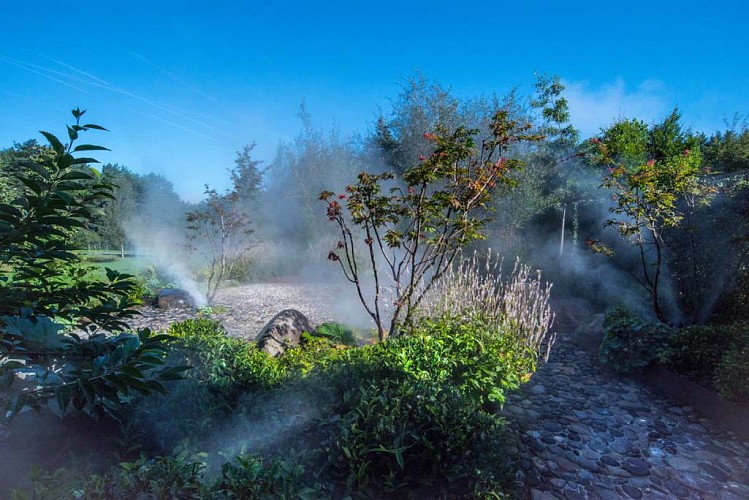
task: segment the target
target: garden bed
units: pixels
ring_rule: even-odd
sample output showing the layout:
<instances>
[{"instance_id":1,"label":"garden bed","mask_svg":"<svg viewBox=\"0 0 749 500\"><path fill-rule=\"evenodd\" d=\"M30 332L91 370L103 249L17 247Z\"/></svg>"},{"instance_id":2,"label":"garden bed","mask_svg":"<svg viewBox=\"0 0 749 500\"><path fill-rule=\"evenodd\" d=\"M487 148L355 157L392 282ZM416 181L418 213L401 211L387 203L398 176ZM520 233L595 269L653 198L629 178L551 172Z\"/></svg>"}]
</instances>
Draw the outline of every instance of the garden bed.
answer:
<instances>
[{"instance_id":1,"label":"garden bed","mask_svg":"<svg viewBox=\"0 0 749 500\"><path fill-rule=\"evenodd\" d=\"M653 365L646 368L640 377L643 382L674 398L679 400L688 405L693 407L696 412L712 420L716 423L744 439L749 439L749 410L725 399L715 393L660 365Z\"/></svg>"}]
</instances>

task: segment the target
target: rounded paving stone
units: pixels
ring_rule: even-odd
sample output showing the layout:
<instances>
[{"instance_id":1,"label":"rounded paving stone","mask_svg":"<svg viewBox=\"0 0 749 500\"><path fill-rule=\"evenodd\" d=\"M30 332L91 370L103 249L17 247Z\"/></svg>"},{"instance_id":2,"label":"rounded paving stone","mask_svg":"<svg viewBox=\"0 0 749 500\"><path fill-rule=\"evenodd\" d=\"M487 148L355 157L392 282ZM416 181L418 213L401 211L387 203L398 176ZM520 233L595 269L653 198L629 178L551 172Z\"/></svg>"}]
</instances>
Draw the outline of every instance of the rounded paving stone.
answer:
<instances>
[{"instance_id":1,"label":"rounded paving stone","mask_svg":"<svg viewBox=\"0 0 749 500\"><path fill-rule=\"evenodd\" d=\"M561 432L564 428L556 422L548 420L543 422L542 427L547 431L555 433Z\"/></svg>"},{"instance_id":2,"label":"rounded paving stone","mask_svg":"<svg viewBox=\"0 0 749 500\"><path fill-rule=\"evenodd\" d=\"M629 485L624 485L623 484L622 489L627 496L631 498L639 500L643 497L643 494L641 490L633 486Z\"/></svg>"},{"instance_id":3,"label":"rounded paving stone","mask_svg":"<svg viewBox=\"0 0 749 500\"><path fill-rule=\"evenodd\" d=\"M698 465L694 462L688 459L684 458L680 456L668 456L665 460L668 465L678 471L685 472L697 472L700 470Z\"/></svg>"},{"instance_id":4,"label":"rounded paving stone","mask_svg":"<svg viewBox=\"0 0 749 500\"><path fill-rule=\"evenodd\" d=\"M549 493L547 492L536 489L531 489L531 499L534 500L557 500L557 498Z\"/></svg>"},{"instance_id":5,"label":"rounded paving stone","mask_svg":"<svg viewBox=\"0 0 749 500\"><path fill-rule=\"evenodd\" d=\"M620 466L620 462L616 460L612 457L608 455L604 455L600 457L601 464L602 463L609 466L613 466L617 467Z\"/></svg>"},{"instance_id":6,"label":"rounded paving stone","mask_svg":"<svg viewBox=\"0 0 749 500\"><path fill-rule=\"evenodd\" d=\"M622 466L622 468L634 476L644 477L650 475L649 469L641 467L629 465L625 463Z\"/></svg>"},{"instance_id":7,"label":"rounded paving stone","mask_svg":"<svg viewBox=\"0 0 749 500\"><path fill-rule=\"evenodd\" d=\"M730 479L730 475L726 472L708 463L703 462L698 464L701 469L712 477L719 481L724 482Z\"/></svg>"},{"instance_id":8,"label":"rounded paving stone","mask_svg":"<svg viewBox=\"0 0 749 500\"><path fill-rule=\"evenodd\" d=\"M711 421L697 417L689 407L675 406L633 380L622 380L599 370L590 357L565 342L560 336L549 363L540 366L524 396L508 395L508 403L522 411L509 410L502 415L509 421L508 431L518 434L517 455L528 459L517 463L523 471L524 482L531 497L541 500L556 498L629 498L642 499L749 498L749 444L715 427Z\"/></svg>"},{"instance_id":9,"label":"rounded paving stone","mask_svg":"<svg viewBox=\"0 0 749 500\"><path fill-rule=\"evenodd\" d=\"M686 487L679 483L675 481L665 481L664 486L669 492L679 498L688 498L690 494L690 490Z\"/></svg>"},{"instance_id":10,"label":"rounded paving stone","mask_svg":"<svg viewBox=\"0 0 749 500\"><path fill-rule=\"evenodd\" d=\"M568 488L564 490L564 495L566 499L571 500L584 500L588 498L584 492L577 489Z\"/></svg>"},{"instance_id":11,"label":"rounded paving stone","mask_svg":"<svg viewBox=\"0 0 749 500\"><path fill-rule=\"evenodd\" d=\"M565 488L564 487L567 483L568 482L560 478L553 478L548 482L556 488L561 489Z\"/></svg>"}]
</instances>

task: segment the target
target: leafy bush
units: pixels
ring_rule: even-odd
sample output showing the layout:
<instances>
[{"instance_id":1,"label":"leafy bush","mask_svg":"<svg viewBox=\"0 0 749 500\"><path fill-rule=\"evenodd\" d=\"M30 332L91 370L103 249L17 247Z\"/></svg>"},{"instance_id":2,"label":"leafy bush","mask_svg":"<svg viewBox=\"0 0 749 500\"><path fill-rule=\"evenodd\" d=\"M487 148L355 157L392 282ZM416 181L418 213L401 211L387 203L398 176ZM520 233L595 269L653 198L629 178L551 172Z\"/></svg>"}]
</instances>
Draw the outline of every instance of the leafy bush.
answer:
<instances>
[{"instance_id":1,"label":"leafy bush","mask_svg":"<svg viewBox=\"0 0 749 500\"><path fill-rule=\"evenodd\" d=\"M297 497L306 499L327 498L329 495L323 495L321 486L308 487L304 485L304 474L305 468L299 464L294 464L282 459L271 460L268 464L256 455L237 455L234 460L223 465L220 477L211 488L211 496L219 498L231 497L261 499L293 498Z\"/></svg>"},{"instance_id":2,"label":"leafy bush","mask_svg":"<svg viewBox=\"0 0 749 500\"><path fill-rule=\"evenodd\" d=\"M147 266L136 275L136 279L139 288L138 298L144 303L148 303L152 302L157 298L160 291L165 288L174 288L178 286L171 280L165 277L153 266Z\"/></svg>"},{"instance_id":3,"label":"leafy bush","mask_svg":"<svg viewBox=\"0 0 749 500\"><path fill-rule=\"evenodd\" d=\"M747 367L749 367L749 324L744 322L723 325L694 325L685 328L669 339L669 345L664 360L674 370L708 386L712 386L726 398L742 403L748 403L747 394L749 390Z\"/></svg>"},{"instance_id":4,"label":"leafy bush","mask_svg":"<svg viewBox=\"0 0 749 500\"><path fill-rule=\"evenodd\" d=\"M723 397L744 405L749 405L749 345L745 347L727 352L723 357L715 372L714 382L715 386Z\"/></svg>"},{"instance_id":5,"label":"leafy bush","mask_svg":"<svg viewBox=\"0 0 749 500\"><path fill-rule=\"evenodd\" d=\"M200 462L188 460L186 452L172 457L141 458L132 462L122 462L106 475L93 475L80 486L74 494L78 497L103 500L112 498L127 499L178 499L203 497L205 493L204 479L205 465Z\"/></svg>"},{"instance_id":6,"label":"leafy bush","mask_svg":"<svg viewBox=\"0 0 749 500\"><path fill-rule=\"evenodd\" d=\"M51 133L41 132L50 144L25 162L23 168L13 169L7 181L18 188L15 199L0 204L0 385L3 389L4 416L12 417L26 407L39 409L46 403L61 416L74 409L96 416L114 413L134 393L165 392L162 381L178 378L184 367L164 366L163 359L170 337L145 330L132 334L107 335L101 332L117 333L127 328L125 320L133 315L131 295L135 286L131 276L107 268L105 279L93 278L74 251L74 234L93 221L100 203L112 197L113 185L104 180L89 164L97 162L91 158L73 156L77 153L107 149L89 144L74 145L82 132L104 129L96 124L81 124L82 110L72 111L76 123L66 128L70 142L65 145ZM63 330L72 326L86 330L86 334L64 334Z\"/></svg>"},{"instance_id":7,"label":"leafy bush","mask_svg":"<svg viewBox=\"0 0 749 500\"><path fill-rule=\"evenodd\" d=\"M669 340L669 348L665 361L675 370L703 381L709 381L713 379L723 358L728 352L737 351L744 347L749 347L749 323L740 322L726 325L693 325L682 329Z\"/></svg>"},{"instance_id":8,"label":"leafy bush","mask_svg":"<svg viewBox=\"0 0 749 500\"><path fill-rule=\"evenodd\" d=\"M382 493L402 492L429 485L436 485L450 489L487 487L484 481L492 483L498 479L491 474L502 461L498 432L503 422L492 412L504 399L506 391L516 388L528 378L535 366L535 358L527 352L514 352L513 345L482 324L443 321L424 323L409 335L378 344L345 351L337 361L324 366L321 374L325 384L333 393L333 421L326 426L332 446L327 452L335 475L342 478L349 489Z\"/></svg>"},{"instance_id":9,"label":"leafy bush","mask_svg":"<svg viewBox=\"0 0 749 500\"><path fill-rule=\"evenodd\" d=\"M668 345L668 341L674 334L673 329L664 323L648 323L643 321L623 307L616 307L607 312L604 322L604 334L599 351L599 358L602 364L611 368L618 373L626 374L640 369L663 357Z\"/></svg>"},{"instance_id":10,"label":"leafy bush","mask_svg":"<svg viewBox=\"0 0 749 500\"><path fill-rule=\"evenodd\" d=\"M216 426L235 410L241 396L249 391L264 392L280 383L286 377L286 369L279 361L258 350L254 343L227 336L221 324L213 320L200 318L173 324L168 333L177 340L170 352L169 359L170 364L191 366L191 370L186 375L185 379L173 383L169 386L170 398L150 397L136 405L130 418L149 429L152 444L163 450L170 450L186 438L190 439L205 433Z\"/></svg>"},{"instance_id":11,"label":"leafy bush","mask_svg":"<svg viewBox=\"0 0 749 500\"><path fill-rule=\"evenodd\" d=\"M292 427L290 438L279 445L243 450L242 437L220 452L226 461L219 471L207 465L211 460L183 453L122 463L103 476L90 476L84 483L68 481L69 491L78 491L86 497L151 498L196 496L221 498L234 495L245 498L374 496L403 497L420 492L430 497L453 495L457 491L471 497L477 492L500 491L507 478L502 447L502 421L493 410L504 401L505 394L527 380L537 361L531 350L515 351L516 344L479 322L425 321L409 335L358 348L338 349L325 339L306 335L302 346L274 359L257 350L254 344L227 337L217 323L206 320L193 320L174 326L171 332L180 339L181 347L173 353L194 364L187 380L176 382L171 398L155 400L160 404L177 404L157 431L172 430L170 445L186 437L221 434L230 412L215 405L232 405L231 435L246 436L246 444L258 440L253 434L272 421L275 434L281 432L282 420L298 412L313 411L313 418L300 427ZM297 444L310 450L299 456L289 451ZM148 400L140 406L155 412L158 408ZM179 419L187 413L194 423ZM137 422L149 420L140 414Z\"/></svg>"},{"instance_id":12,"label":"leafy bush","mask_svg":"<svg viewBox=\"0 0 749 500\"><path fill-rule=\"evenodd\" d=\"M209 384L225 395L227 399L235 399L239 392L254 390L266 390L278 384L286 375L286 369L280 361L259 350L254 342L228 336L219 322L201 317L173 324L168 332L180 341L180 348L174 355L182 357L183 361L193 367L190 377Z\"/></svg>"}]
</instances>

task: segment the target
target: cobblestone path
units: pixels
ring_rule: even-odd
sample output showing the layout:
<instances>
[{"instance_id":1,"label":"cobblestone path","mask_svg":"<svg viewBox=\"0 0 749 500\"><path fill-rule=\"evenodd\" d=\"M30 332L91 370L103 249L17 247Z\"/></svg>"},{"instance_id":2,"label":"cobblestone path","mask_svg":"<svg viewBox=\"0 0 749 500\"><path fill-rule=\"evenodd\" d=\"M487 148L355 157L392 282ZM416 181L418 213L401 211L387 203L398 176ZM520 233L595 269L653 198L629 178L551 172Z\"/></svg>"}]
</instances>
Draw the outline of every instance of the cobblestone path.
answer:
<instances>
[{"instance_id":1,"label":"cobblestone path","mask_svg":"<svg viewBox=\"0 0 749 500\"><path fill-rule=\"evenodd\" d=\"M532 499L613 499L617 498L652 499L673 498L696 499L749 499L749 443L697 416L691 409L659 396L636 381L608 374L594 363L591 357L571 344L567 338L561 336L555 345L549 362L541 366L523 391L509 396L503 414L509 422L514 442L509 451L516 456L524 489Z\"/></svg>"}]
</instances>

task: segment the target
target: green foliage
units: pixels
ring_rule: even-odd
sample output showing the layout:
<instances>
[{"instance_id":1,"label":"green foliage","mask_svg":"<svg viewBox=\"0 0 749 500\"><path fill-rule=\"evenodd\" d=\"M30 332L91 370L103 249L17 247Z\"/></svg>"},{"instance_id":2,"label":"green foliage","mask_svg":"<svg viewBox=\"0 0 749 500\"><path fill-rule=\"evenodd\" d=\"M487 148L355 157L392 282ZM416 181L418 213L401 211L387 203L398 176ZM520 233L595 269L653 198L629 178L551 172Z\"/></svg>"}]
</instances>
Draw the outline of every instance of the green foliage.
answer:
<instances>
[{"instance_id":1,"label":"green foliage","mask_svg":"<svg viewBox=\"0 0 749 500\"><path fill-rule=\"evenodd\" d=\"M177 429L170 444L216 432L231 414L231 429L246 428L250 439L254 430L302 409L291 402L311 398L317 411L314 421L299 429L294 441L309 449L302 456L289 451L289 444L282 444L279 459L265 449L224 453L229 458L217 474L208 474L209 456L179 452L170 456L142 458L113 467L107 474L91 476L83 481L67 481L68 491L78 491L87 498L115 497L178 498L194 495L204 498L254 498L405 497L416 493L434 497L467 496L499 492L508 480L502 445L502 420L495 414L508 392L524 382L535 368L536 357L528 351L518 350L515 342L478 322L439 321L422 323L409 335L358 348L339 349L325 339L306 335L300 348L288 350L283 356L274 359L258 351L254 344L227 337L216 323L201 319L180 323L171 329L182 345L172 354L195 364L187 379L177 382L170 392L176 406L158 432ZM206 425L184 425L179 416L186 413L197 423L213 410ZM151 420L162 414L148 398L139 407L152 412ZM230 411L215 410L215 406L227 403L232 398ZM149 420L142 411L132 417L140 423ZM204 399L196 400L196 387L202 387ZM231 444L242 450L241 440Z\"/></svg>"},{"instance_id":2,"label":"green foliage","mask_svg":"<svg viewBox=\"0 0 749 500\"><path fill-rule=\"evenodd\" d=\"M80 119L84 112L74 109L75 125L69 127L70 143L65 147L53 134L42 132L51 144L51 148L28 160L14 178L23 188L11 202L0 204L0 294L4 297L0 304L0 315L16 315L23 308L31 308L35 314L51 316L79 323L95 323L102 327L121 328L124 324L119 320L127 317L130 304L126 299L129 290L133 285L129 275L109 271L105 282L83 280L89 269L76 265L80 259L73 253L74 246L70 237L74 230L84 227L94 217L97 204L103 200L111 198L112 186L86 165L97 161L90 158L77 158L72 155L78 151L102 150L107 148L86 144L73 146L80 132L102 128L94 124L80 125Z\"/></svg>"},{"instance_id":3,"label":"green foliage","mask_svg":"<svg viewBox=\"0 0 749 500\"><path fill-rule=\"evenodd\" d=\"M675 334L672 328L662 323L648 323L643 321L623 307L616 307L607 312L604 322L604 335L599 351L599 359L602 364L621 374L626 374L639 370L657 360L662 359L668 346L669 339Z\"/></svg>"},{"instance_id":4,"label":"green foliage","mask_svg":"<svg viewBox=\"0 0 749 500\"><path fill-rule=\"evenodd\" d=\"M236 408L239 398L248 391L263 392L277 386L287 375L287 368L277 360L260 351L255 343L228 336L220 323L210 319L200 318L173 324L168 332L177 339L178 345L172 352L170 359L173 364L188 365L192 367L185 380L177 383L171 389L175 396L167 399L158 399L146 405L140 405L137 411L145 416L153 415L158 427L156 434L161 438L161 446L169 449L182 438L210 428ZM160 423L160 415L173 415L169 422ZM184 412L183 408L192 408L191 412Z\"/></svg>"},{"instance_id":5,"label":"green foliage","mask_svg":"<svg viewBox=\"0 0 749 500\"><path fill-rule=\"evenodd\" d=\"M375 133L371 140L377 147L387 165L401 176L420 155L428 156L434 150L434 145L422 135L427 131L440 129L451 130L463 124L469 127L479 127L486 103L482 102L461 101L437 83L431 81L422 74L418 74L404 81L400 93L393 101L392 110L389 116L379 115L375 127Z\"/></svg>"},{"instance_id":6,"label":"green foliage","mask_svg":"<svg viewBox=\"0 0 749 500\"><path fill-rule=\"evenodd\" d=\"M544 124L541 131L548 140L553 142L552 146L558 149L566 149L576 146L579 139L579 133L570 123L570 114L567 100L563 95L565 88L558 76L537 75L536 90L536 98L531 100L531 106L540 110Z\"/></svg>"},{"instance_id":7,"label":"green foliage","mask_svg":"<svg viewBox=\"0 0 749 500\"><path fill-rule=\"evenodd\" d=\"M8 396L5 410L11 417L27 406L39 410L43 402L48 402L48 408L61 417L76 409L98 418L108 414L116 414L122 402L129 401L133 394L167 393L162 382L178 379L185 366L163 366L168 343L172 338L165 335L152 335L149 329L140 330L137 335L121 334L114 337L98 334L83 338L73 333L65 335L58 333L61 327L44 317L33 320L27 317L4 317L5 329L2 348L8 353L0 366L0 378ZM13 389L13 384L20 375L27 381L26 387Z\"/></svg>"},{"instance_id":8,"label":"green foliage","mask_svg":"<svg viewBox=\"0 0 749 500\"><path fill-rule=\"evenodd\" d=\"M131 296L135 286L131 276L107 268L105 280L92 278L90 268L80 265L78 256L74 252L73 235L92 221L101 202L111 198L112 186L87 165L97 161L86 157L75 157L75 153L107 149L89 144L74 145L82 132L104 128L94 124L80 125L84 111L77 109L72 112L76 124L67 127L69 142L66 146L51 133L41 131L51 146L27 158L22 169L11 171L10 182L18 188L17 196L7 203L0 203L0 350L0 380L3 390L4 417L11 418L26 407L40 409L44 405L61 417L75 409L97 417L118 412L121 403L130 399L133 393L165 392L162 381L177 379L185 367L163 365L170 337L143 330L135 334L106 335L100 332L117 332L127 327L124 320L133 314ZM71 325L86 329L87 335L60 332Z\"/></svg>"},{"instance_id":9,"label":"green foliage","mask_svg":"<svg viewBox=\"0 0 749 500\"><path fill-rule=\"evenodd\" d=\"M312 499L329 497L321 492L321 486L309 487L304 485L304 467L299 464L294 464L282 459L276 459L267 463L257 456L243 454L237 456L234 460L223 465L220 477L211 488L211 496L220 498L229 497L261 499L293 498Z\"/></svg>"},{"instance_id":10,"label":"green foliage","mask_svg":"<svg viewBox=\"0 0 749 500\"><path fill-rule=\"evenodd\" d=\"M742 347L727 352L723 357L719 365L717 366L714 381L715 386L723 397L744 405L749 405L749 342Z\"/></svg>"},{"instance_id":11,"label":"green foliage","mask_svg":"<svg viewBox=\"0 0 749 500\"><path fill-rule=\"evenodd\" d=\"M681 329L670 341L667 359L668 364L681 373L689 374L700 380L709 381L715 376L715 371L726 353L739 350L743 347L749 347L749 324L742 322L725 325L694 325Z\"/></svg>"},{"instance_id":12,"label":"green foliage","mask_svg":"<svg viewBox=\"0 0 749 500\"><path fill-rule=\"evenodd\" d=\"M433 153L402 173L404 186L393 184L393 173L371 174L361 171L355 184L347 186L346 193L337 196L328 190L320 194L320 199L326 202L328 218L339 227L341 240L327 258L339 263L346 278L355 285L362 303L377 326L379 339L384 340L386 333L397 336L399 323L410 325L413 311L432 280L442 275L449 267L460 249L484 236L482 230L488 220L487 211L492 192L498 184L510 183L507 173L522 167L522 161L506 158L510 144L522 141L536 141L539 137L528 133L530 125L522 125L511 119L507 111L501 110L494 114L491 124L491 136L481 142L481 148L476 147L475 137L479 131L459 127L452 131L441 129L437 134L425 133L424 137L433 143ZM363 271L356 259L359 252L363 254L372 270L374 285L374 300L366 300L362 289ZM393 290L391 320L387 330L384 321L382 297L387 276Z\"/></svg>"},{"instance_id":13,"label":"green foliage","mask_svg":"<svg viewBox=\"0 0 749 500\"><path fill-rule=\"evenodd\" d=\"M133 418L150 424L157 445L162 449L171 449L186 438L190 439L214 429L232 413L238 412L249 394L253 398L271 397L271 391L282 394L285 386L289 386L327 358L334 358L340 350L331 348L331 343L322 338L315 338L305 334L301 348L287 350L283 357L275 358L259 350L255 342L228 336L219 322L206 318L199 318L176 323L170 327L169 334L178 340L171 352L170 363L177 365L188 365L192 367L183 380L174 383L169 387L170 398L152 397L136 406Z\"/></svg>"},{"instance_id":14,"label":"green foliage","mask_svg":"<svg viewBox=\"0 0 749 500\"><path fill-rule=\"evenodd\" d=\"M492 473L502 461L498 433L502 423L492 411L504 401L505 392L519 386L535 367L534 358L526 353L513 351L504 339L479 323L442 322L426 322L408 335L374 345L346 351L338 361L325 366L324 379L334 394L334 420L326 426L334 447L328 452L331 465L353 490L387 493L412 491L416 488L435 484L455 492L463 487L471 489L485 481L492 482Z\"/></svg>"},{"instance_id":15,"label":"green foliage","mask_svg":"<svg viewBox=\"0 0 749 500\"><path fill-rule=\"evenodd\" d=\"M265 390L272 387L281 381L285 375L285 371L281 363L259 350L254 342L228 336L220 323L209 319L192 319L173 324L168 332L180 341L181 350L176 354L184 356L185 361L193 367L190 376L201 380L215 386L227 394L234 394L241 390Z\"/></svg>"},{"instance_id":16,"label":"green foliage","mask_svg":"<svg viewBox=\"0 0 749 500\"><path fill-rule=\"evenodd\" d=\"M349 346L353 346L357 344L357 339L358 335L356 330L339 323L329 322L325 322L316 327L314 334L323 337L332 342Z\"/></svg>"},{"instance_id":17,"label":"green foliage","mask_svg":"<svg viewBox=\"0 0 749 500\"><path fill-rule=\"evenodd\" d=\"M106 475L93 475L76 488L76 496L94 499L108 499L112 498L131 499L147 498L152 499L171 499L204 498L207 491L203 483L206 470L205 464L189 460L186 452L172 457L141 458L131 462L122 462Z\"/></svg>"},{"instance_id":18,"label":"green foliage","mask_svg":"<svg viewBox=\"0 0 749 500\"><path fill-rule=\"evenodd\" d=\"M24 171L29 169L29 164L34 162L34 159L46 154L50 153L49 148L40 145L34 138L21 144L15 143L13 147L0 151L0 176L4 180L0 187L0 203L9 203L20 196L24 189L24 185L18 178Z\"/></svg>"},{"instance_id":19,"label":"green foliage","mask_svg":"<svg viewBox=\"0 0 749 500\"><path fill-rule=\"evenodd\" d=\"M639 276L634 275L640 284L649 292L654 312L660 321L667 321L660 300L661 275L664 261L664 234L667 229L679 226L684 216L677 203L685 197L701 198L709 194L710 190L699 182L702 160L696 138L682 131L679 121L680 114L676 111L646 132L641 122L634 121L621 123L604 132L604 140L592 139L599 146L597 162L608 167L608 174L603 178L602 186L610 190L615 205L609 209L614 216L603 225L615 227L621 235L637 247L640 254L641 267ZM611 255L600 243L592 241L592 249ZM623 130L621 134L612 132L618 128ZM610 131L613 135L607 138ZM648 157L646 162L643 153Z\"/></svg>"},{"instance_id":20,"label":"green foliage","mask_svg":"<svg viewBox=\"0 0 749 500\"><path fill-rule=\"evenodd\" d=\"M736 114L728 124L728 129L722 132L717 132L708 138L704 136L701 148L704 153L706 163L714 170L722 172L735 172L749 169L749 130L746 117Z\"/></svg>"},{"instance_id":21,"label":"green foliage","mask_svg":"<svg viewBox=\"0 0 749 500\"><path fill-rule=\"evenodd\" d=\"M741 403L747 403L747 393L749 389L747 370L749 363L749 324L744 321L725 325L692 325L681 330L669 340L669 346L664 357L667 364L677 372L707 386L713 386L725 397Z\"/></svg>"},{"instance_id":22,"label":"green foliage","mask_svg":"<svg viewBox=\"0 0 749 500\"><path fill-rule=\"evenodd\" d=\"M279 459L265 462L256 455L241 454L223 465L218 475L210 474L205 463L192 457L185 451L169 457L162 456L151 458L144 456L132 461L124 461L102 474L94 474L83 480L70 477L70 471L60 469L53 474L39 475L34 479L33 495L21 490L14 491L12 498L16 500L24 500L32 498L39 500L55 500L59 498L116 499L185 499L189 498L220 499L231 498L254 499L300 498L305 499L330 498L323 494L319 485L312 488L304 486L303 477L304 467Z\"/></svg>"}]
</instances>

